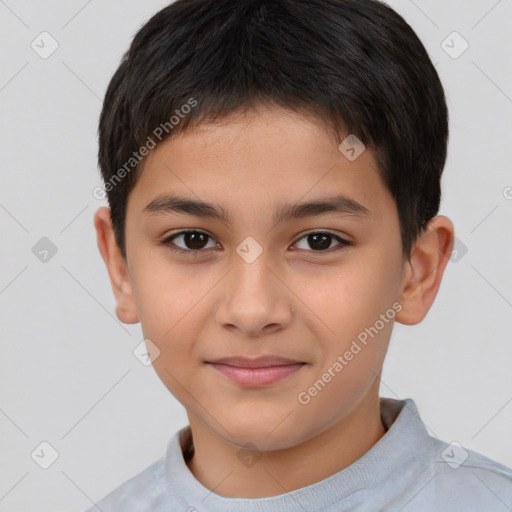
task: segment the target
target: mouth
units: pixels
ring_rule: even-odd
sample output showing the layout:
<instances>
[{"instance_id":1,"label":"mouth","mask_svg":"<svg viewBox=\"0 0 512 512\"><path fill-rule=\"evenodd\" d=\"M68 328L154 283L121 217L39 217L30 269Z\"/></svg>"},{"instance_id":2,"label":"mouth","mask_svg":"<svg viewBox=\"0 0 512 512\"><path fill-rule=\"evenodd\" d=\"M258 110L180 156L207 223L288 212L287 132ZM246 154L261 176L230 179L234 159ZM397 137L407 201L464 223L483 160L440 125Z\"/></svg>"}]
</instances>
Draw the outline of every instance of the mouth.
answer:
<instances>
[{"instance_id":1,"label":"mouth","mask_svg":"<svg viewBox=\"0 0 512 512\"><path fill-rule=\"evenodd\" d=\"M261 357L256 359L246 358L226 358L213 361L206 361L206 363L225 377L242 386L249 387L261 387L270 385L282 380L293 374L302 368L306 363L283 358L271 357Z\"/></svg>"}]
</instances>

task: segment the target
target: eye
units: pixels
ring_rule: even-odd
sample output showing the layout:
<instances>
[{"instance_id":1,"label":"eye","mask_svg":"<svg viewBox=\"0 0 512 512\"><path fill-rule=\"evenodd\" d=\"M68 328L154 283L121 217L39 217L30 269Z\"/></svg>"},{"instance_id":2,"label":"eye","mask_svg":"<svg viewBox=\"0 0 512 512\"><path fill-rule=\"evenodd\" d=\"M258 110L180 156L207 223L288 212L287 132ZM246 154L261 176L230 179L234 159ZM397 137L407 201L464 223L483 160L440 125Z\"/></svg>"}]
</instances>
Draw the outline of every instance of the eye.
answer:
<instances>
[{"instance_id":1,"label":"eye","mask_svg":"<svg viewBox=\"0 0 512 512\"><path fill-rule=\"evenodd\" d=\"M296 245L302 240L306 241L304 245L309 245L309 247L299 247L299 249L310 250L317 252L333 252L348 246L354 245L353 242L344 239L338 236L328 232L312 232L303 236ZM332 248L331 245L333 241L339 241L338 245L332 250L326 251Z\"/></svg>"},{"instance_id":2,"label":"eye","mask_svg":"<svg viewBox=\"0 0 512 512\"><path fill-rule=\"evenodd\" d=\"M162 245L168 246L173 252L186 253L193 255L198 255L201 253L213 248L220 248L220 245L214 241L214 239L204 232L196 230L184 231L174 234L162 241ZM346 246L351 246L355 244L329 232L312 232L303 236L295 245L298 249L315 252L333 252L342 249ZM306 245L310 247L297 247L303 239ZM337 241L339 244L332 249L332 241ZM210 239L210 245L208 248L208 239Z\"/></svg>"},{"instance_id":3,"label":"eye","mask_svg":"<svg viewBox=\"0 0 512 512\"><path fill-rule=\"evenodd\" d=\"M183 231L175 234L162 241L163 246L171 244L170 249L176 252L187 253L199 253L211 248L219 247L219 244L214 242L210 236L203 232L196 230L192 231ZM213 244L209 248L207 243L208 239L211 239ZM179 243L174 242L178 239Z\"/></svg>"}]
</instances>

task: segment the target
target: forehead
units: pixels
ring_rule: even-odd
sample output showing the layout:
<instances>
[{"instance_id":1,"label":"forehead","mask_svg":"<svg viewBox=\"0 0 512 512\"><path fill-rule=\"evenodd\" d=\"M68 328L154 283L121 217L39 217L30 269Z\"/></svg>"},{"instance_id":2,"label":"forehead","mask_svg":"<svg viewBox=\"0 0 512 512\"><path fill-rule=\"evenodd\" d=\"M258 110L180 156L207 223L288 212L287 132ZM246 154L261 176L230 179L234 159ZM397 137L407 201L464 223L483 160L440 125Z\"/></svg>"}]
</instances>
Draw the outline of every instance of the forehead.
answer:
<instances>
[{"instance_id":1,"label":"forehead","mask_svg":"<svg viewBox=\"0 0 512 512\"><path fill-rule=\"evenodd\" d=\"M340 141L317 119L279 108L262 108L234 114L214 122L201 124L178 134L157 146L146 159L140 178L129 200L141 211L163 194L176 193L180 196L212 202L230 209L251 209L261 211L272 204L297 202L341 194L363 205L372 212L389 195L381 180L374 154L367 148L354 160L349 159L339 148Z\"/></svg>"}]
</instances>

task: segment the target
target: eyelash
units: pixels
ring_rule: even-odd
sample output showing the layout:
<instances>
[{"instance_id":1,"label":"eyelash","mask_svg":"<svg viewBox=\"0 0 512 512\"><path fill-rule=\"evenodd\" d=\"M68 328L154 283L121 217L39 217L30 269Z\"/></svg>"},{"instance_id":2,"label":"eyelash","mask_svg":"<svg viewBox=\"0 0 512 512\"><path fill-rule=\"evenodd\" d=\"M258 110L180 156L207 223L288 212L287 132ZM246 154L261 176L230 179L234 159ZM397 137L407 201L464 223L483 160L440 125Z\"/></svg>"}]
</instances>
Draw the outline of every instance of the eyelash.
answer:
<instances>
[{"instance_id":1,"label":"eyelash","mask_svg":"<svg viewBox=\"0 0 512 512\"><path fill-rule=\"evenodd\" d=\"M185 254L195 256L199 256L203 253L207 253L211 249L203 249L195 250L189 249L187 250L176 247L172 241L180 236L192 233L202 234L213 240L213 237L202 231L198 230L185 230L174 234L161 241L161 244L167 247L174 253ZM339 242L339 246L332 249L313 251L315 250L308 251L317 254L323 253L332 254L349 246L353 246L354 242L344 239L339 236L327 231L312 231L302 235L295 243L294 245L304 238L305 238L311 235L320 234L331 236Z\"/></svg>"}]
</instances>

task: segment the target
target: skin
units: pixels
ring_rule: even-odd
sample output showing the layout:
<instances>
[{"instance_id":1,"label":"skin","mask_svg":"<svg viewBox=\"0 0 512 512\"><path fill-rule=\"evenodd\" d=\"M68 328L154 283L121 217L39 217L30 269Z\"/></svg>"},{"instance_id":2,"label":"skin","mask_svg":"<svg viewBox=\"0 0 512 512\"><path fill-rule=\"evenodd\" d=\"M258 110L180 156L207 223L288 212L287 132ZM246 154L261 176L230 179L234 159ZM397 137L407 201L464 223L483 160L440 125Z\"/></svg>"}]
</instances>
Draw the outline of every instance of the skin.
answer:
<instances>
[{"instance_id":1,"label":"skin","mask_svg":"<svg viewBox=\"0 0 512 512\"><path fill-rule=\"evenodd\" d=\"M100 208L95 215L98 245L106 265L117 302L116 314L123 323L141 323L144 336L161 350L153 365L164 384L186 409L193 434L195 454L187 464L194 476L207 488L225 497L257 498L277 495L318 482L352 464L382 438L386 431L380 417L379 380L394 323L390 320L307 405L299 402L298 394L309 389L350 347L353 340L397 302L401 307L394 320L409 325L421 322L432 305L453 247L454 224L445 216L436 216L417 240L410 257L403 258L396 204L378 175L373 153L368 148L353 162L338 151L338 144L319 122L279 108L260 108L213 123L201 125L158 145L146 159L141 178L129 196L126 225L127 261L123 259L114 237L108 208ZM285 379L262 388L248 388L232 382L204 361L243 354L248 355L272 354L308 363ZM364 216L330 213L273 223L272 212L284 203L297 203L330 197L339 192L364 205L371 214ZM222 206L232 214L231 223L180 213L144 212L144 208L160 194L172 193ZM172 253L172 242L161 241L185 229L198 229L210 236L194 246L184 235L173 240L178 248L191 251L204 246L202 255ZM235 250L250 235L264 251L251 263L246 262ZM327 232L353 242L344 248L334 236L319 251L306 235ZM249 467L237 456L249 449L249 442L258 461Z\"/></svg>"}]
</instances>

